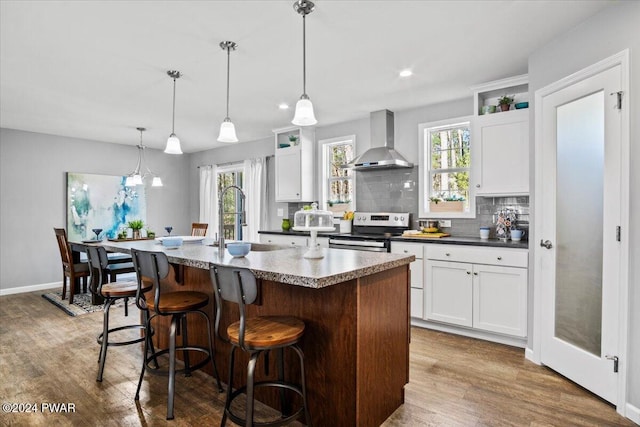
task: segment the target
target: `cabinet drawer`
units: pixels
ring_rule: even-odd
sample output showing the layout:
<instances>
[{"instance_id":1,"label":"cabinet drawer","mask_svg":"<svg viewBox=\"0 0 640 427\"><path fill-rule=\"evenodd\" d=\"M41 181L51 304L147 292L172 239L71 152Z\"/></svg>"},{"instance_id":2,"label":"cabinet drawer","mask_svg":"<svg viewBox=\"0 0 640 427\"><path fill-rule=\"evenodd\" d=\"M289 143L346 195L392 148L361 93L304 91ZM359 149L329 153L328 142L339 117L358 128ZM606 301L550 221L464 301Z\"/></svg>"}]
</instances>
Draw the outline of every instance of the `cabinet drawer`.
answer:
<instances>
[{"instance_id":1,"label":"cabinet drawer","mask_svg":"<svg viewBox=\"0 0 640 427\"><path fill-rule=\"evenodd\" d=\"M499 265L526 268L528 265L528 250L524 249L493 248L483 247L466 247L450 245L428 245L426 249L426 258L435 260L461 262L479 264Z\"/></svg>"},{"instance_id":2,"label":"cabinet drawer","mask_svg":"<svg viewBox=\"0 0 640 427\"><path fill-rule=\"evenodd\" d=\"M406 255L414 255L418 259L424 259L424 245L419 243L413 244L409 243L405 243L399 242L401 243L391 242L391 253L401 254Z\"/></svg>"}]
</instances>

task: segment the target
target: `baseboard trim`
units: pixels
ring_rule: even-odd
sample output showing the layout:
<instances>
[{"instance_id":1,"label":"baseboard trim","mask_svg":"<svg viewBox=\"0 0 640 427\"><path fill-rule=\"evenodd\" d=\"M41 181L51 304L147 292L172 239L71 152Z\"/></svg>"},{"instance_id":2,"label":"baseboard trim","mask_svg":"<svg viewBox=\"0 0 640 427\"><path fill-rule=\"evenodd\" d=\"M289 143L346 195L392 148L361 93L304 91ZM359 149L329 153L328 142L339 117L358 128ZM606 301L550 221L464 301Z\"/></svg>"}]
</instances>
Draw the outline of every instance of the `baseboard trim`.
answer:
<instances>
[{"instance_id":1,"label":"baseboard trim","mask_svg":"<svg viewBox=\"0 0 640 427\"><path fill-rule=\"evenodd\" d=\"M640 408L636 407L633 405L629 403L627 403L625 409L625 414L627 418L639 425L640 425Z\"/></svg>"},{"instance_id":2,"label":"baseboard trim","mask_svg":"<svg viewBox=\"0 0 640 427\"><path fill-rule=\"evenodd\" d=\"M58 288L62 286L62 282L51 282L53 283L48 283L33 285L10 288L4 289L0 289L0 296L38 291L42 290L46 290L54 288Z\"/></svg>"},{"instance_id":3,"label":"baseboard trim","mask_svg":"<svg viewBox=\"0 0 640 427\"><path fill-rule=\"evenodd\" d=\"M541 362L535 357L533 349L527 348L525 350L525 358L533 363L538 364L536 365L541 365Z\"/></svg>"},{"instance_id":4,"label":"baseboard trim","mask_svg":"<svg viewBox=\"0 0 640 427\"><path fill-rule=\"evenodd\" d=\"M478 339L490 341L498 343L522 348L526 348L526 338L521 338L505 336L498 334L494 334L487 332L449 325L436 322L427 321L416 318L411 318L411 325L414 326L446 332Z\"/></svg>"}]
</instances>

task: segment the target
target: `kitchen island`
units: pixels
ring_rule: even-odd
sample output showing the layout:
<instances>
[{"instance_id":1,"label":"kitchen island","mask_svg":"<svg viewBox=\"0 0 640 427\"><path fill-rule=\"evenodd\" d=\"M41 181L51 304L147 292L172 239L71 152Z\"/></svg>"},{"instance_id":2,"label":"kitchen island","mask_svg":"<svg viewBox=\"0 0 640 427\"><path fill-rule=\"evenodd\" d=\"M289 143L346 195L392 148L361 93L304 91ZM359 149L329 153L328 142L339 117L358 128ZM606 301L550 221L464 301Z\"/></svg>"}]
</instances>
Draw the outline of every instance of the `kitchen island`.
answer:
<instances>
[{"instance_id":1,"label":"kitchen island","mask_svg":"<svg viewBox=\"0 0 640 427\"><path fill-rule=\"evenodd\" d=\"M111 251L130 252L131 248L165 252L172 264L171 276L161 284L168 289L199 290L211 296L207 311L214 320L214 299L209 270L212 263L249 268L259 280L259 302L248 307L248 315L289 315L298 317L306 323L306 330L301 344L305 357L309 406L313 423L317 426L378 426L404 402L404 386L409 380L409 263L415 260L413 256L345 250L323 249L324 259L303 259L305 248L283 248L271 245L254 244L254 249L244 258L232 258L226 250L221 257L217 248L198 244L186 244L177 249L167 249L152 241L126 242L105 241L102 246ZM229 346L217 339L215 345L216 360L222 379L227 380ZM194 317L189 326L189 340L203 346L206 342L206 326ZM159 347L166 347L168 319L159 319L154 339ZM260 389L255 397L275 408L279 407L278 395ZM286 377L298 380L298 363L287 363ZM245 383L246 373L237 368L234 384ZM272 379L277 371L272 357L269 371ZM221 330L236 319L222 318ZM235 368L246 367L246 358L239 358ZM265 378L264 369L257 369L257 381ZM176 407L177 412L189 409Z\"/></svg>"}]
</instances>

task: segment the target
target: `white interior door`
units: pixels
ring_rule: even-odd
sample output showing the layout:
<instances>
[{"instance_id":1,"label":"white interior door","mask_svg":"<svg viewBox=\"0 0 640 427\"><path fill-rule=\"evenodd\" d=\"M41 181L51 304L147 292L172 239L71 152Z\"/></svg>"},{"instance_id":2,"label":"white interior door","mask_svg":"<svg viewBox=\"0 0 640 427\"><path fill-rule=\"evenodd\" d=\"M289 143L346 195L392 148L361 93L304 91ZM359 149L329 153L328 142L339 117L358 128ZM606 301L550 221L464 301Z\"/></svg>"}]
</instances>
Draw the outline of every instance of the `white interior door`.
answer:
<instances>
[{"instance_id":1,"label":"white interior door","mask_svg":"<svg viewBox=\"0 0 640 427\"><path fill-rule=\"evenodd\" d=\"M610 402L618 403L618 375L614 370L614 361L608 358L618 355L620 267L621 246L617 238L617 228L621 223L621 119L617 93L621 88L621 66L617 65L542 98L542 155L535 160L541 162L542 188L537 189L536 203L542 203L535 223L543 240L536 252L537 275L541 277L542 331L540 354L541 362Z\"/></svg>"}]
</instances>

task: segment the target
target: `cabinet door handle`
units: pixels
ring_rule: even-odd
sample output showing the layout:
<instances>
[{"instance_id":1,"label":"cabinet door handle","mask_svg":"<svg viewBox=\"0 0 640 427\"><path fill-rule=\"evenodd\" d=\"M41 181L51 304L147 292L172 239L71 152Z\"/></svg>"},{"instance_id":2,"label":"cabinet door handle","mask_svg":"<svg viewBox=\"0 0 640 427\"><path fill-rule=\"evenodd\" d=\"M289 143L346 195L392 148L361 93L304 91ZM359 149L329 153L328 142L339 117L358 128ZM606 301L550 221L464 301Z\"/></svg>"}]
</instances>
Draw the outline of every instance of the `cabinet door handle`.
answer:
<instances>
[{"instance_id":1,"label":"cabinet door handle","mask_svg":"<svg viewBox=\"0 0 640 427\"><path fill-rule=\"evenodd\" d=\"M467 271L466 274L469 275L472 273L469 271Z\"/></svg>"},{"instance_id":2,"label":"cabinet door handle","mask_svg":"<svg viewBox=\"0 0 640 427\"><path fill-rule=\"evenodd\" d=\"M402 252L407 253L408 253L408 251L406 249Z\"/></svg>"},{"instance_id":3,"label":"cabinet door handle","mask_svg":"<svg viewBox=\"0 0 640 427\"><path fill-rule=\"evenodd\" d=\"M476 272L472 273L476 276L478 276L478 273Z\"/></svg>"},{"instance_id":4,"label":"cabinet door handle","mask_svg":"<svg viewBox=\"0 0 640 427\"><path fill-rule=\"evenodd\" d=\"M481 185L480 184L476 184L476 188L480 188Z\"/></svg>"},{"instance_id":5,"label":"cabinet door handle","mask_svg":"<svg viewBox=\"0 0 640 427\"><path fill-rule=\"evenodd\" d=\"M450 253L445 253L445 256L449 257L450 255Z\"/></svg>"},{"instance_id":6,"label":"cabinet door handle","mask_svg":"<svg viewBox=\"0 0 640 427\"><path fill-rule=\"evenodd\" d=\"M499 256L497 258L498 261L502 260L502 258L503 257Z\"/></svg>"}]
</instances>

